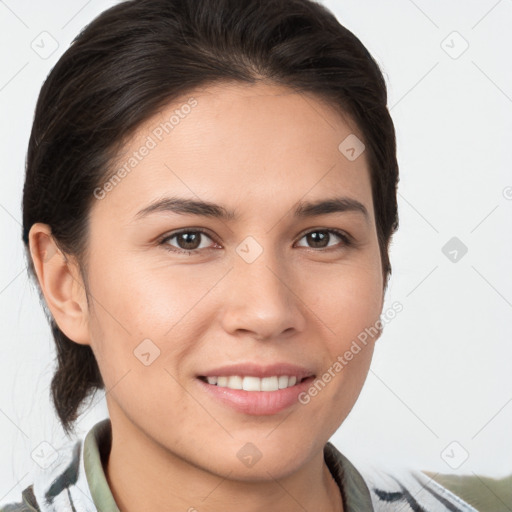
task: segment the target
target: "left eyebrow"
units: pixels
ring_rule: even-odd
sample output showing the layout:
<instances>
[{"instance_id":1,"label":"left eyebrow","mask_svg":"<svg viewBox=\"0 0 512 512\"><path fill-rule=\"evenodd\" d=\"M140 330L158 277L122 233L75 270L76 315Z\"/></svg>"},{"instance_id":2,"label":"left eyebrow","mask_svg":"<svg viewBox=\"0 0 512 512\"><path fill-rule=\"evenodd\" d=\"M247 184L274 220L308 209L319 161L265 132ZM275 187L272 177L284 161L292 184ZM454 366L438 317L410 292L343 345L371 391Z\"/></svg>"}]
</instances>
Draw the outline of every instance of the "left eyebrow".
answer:
<instances>
[{"instance_id":1,"label":"left eyebrow","mask_svg":"<svg viewBox=\"0 0 512 512\"><path fill-rule=\"evenodd\" d=\"M228 209L218 204L210 202L186 198L174 197L166 197L152 203L138 212L135 216L136 220L152 213L159 212L169 212L184 215L193 215L206 217L217 218L227 221L233 221L238 219L236 212ZM361 202L349 197L334 197L336 198L326 199L308 202L299 202L293 211L293 215L297 218L306 218L329 214L351 212L360 213L368 224L370 220L369 214L366 208Z\"/></svg>"},{"instance_id":2,"label":"left eyebrow","mask_svg":"<svg viewBox=\"0 0 512 512\"><path fill-rule=\"evenodd\" d=\"M361 214L368 224L370 221L370 217L366 207L359 201L349 197L338 197L330 199L308 202L300 202L295 209L294 214L297 218L304 218L329 214L335 213L354 212Z\"/></svg>"}]
</instances>

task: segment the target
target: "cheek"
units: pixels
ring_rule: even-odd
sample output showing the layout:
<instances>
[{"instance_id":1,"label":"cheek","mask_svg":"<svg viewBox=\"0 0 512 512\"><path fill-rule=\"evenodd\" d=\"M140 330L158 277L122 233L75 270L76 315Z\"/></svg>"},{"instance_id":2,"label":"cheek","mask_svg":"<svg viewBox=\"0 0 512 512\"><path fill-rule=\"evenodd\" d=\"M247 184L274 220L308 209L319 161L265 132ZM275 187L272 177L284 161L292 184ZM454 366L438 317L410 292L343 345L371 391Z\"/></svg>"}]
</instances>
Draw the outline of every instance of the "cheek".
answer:
<instances>
[{"instance_id":1,"label":"cheek","mask_svg":"<svg viewBox=\"0 0 512 512\"><path fill-rule=\"evenodd\" d=\"M308 417L320 419L327 433L331 436L349 414L359 395L366 379L372 358L375 343L379 333L375 326L380 317L382 292L381 281L373 277L371 271L358 273L353 269L344 279L326 281L325 292L317 296L315 314L320 319L324 335L323 340L325 352L324 365L320 374L303 397L301 403L305 404Z\"/></svg>"},{"instance_id":2,"label":"cheek","mask_svg":"<svg viewBox=\"0 0 512 512\"><path fill-rule=\"evenodd\" d=\"M132 338L159 336L173 328L193 307L208 286L210 280L194 278L194 273L180 268L161 265L155 268L148 268L147 264L138 258L116 258L110 257L105 266L96 266L97 271L91 278L91 287L95 295L104 306L97 316L110 325L114 323L121 324L123 333L129 333Z\"/></svg>"},{"instance_id":3,"label":"cheek","mask_svg":"<svg viewBox=\"0 0 512 512\"><path fill-rule=\"evenodd\" d=\"M172 267L162 264L149 268L136 258L130 259L117 255L101 262L95 260L89 267L95 271L89 277L89 281L94 309L90 319L93 349L105 375L104 379L113 383L128 371L139 372L143 366L138 355L149 353L149 359L155 358L155 366L163 366L176 373L177 364L194 346L189 342L204 327L202 319L198 317L199 312L204 310L204 304L201 300L218 281L223 271L209 273L178 266Z\"/></svg>"},{"instance_id":4,"label":"cheek","mask_svg":"<svg viewBox=\"0 0 512 512\"><path fill-rule=\"evenodd\" d=\"M356 262L351 262L327 269L323 274L317 272L315 281L309 283L313 305L311 309L320 320L324 334L324 346L326 350L323 371L318 377L319 382L311 388L304 400L310 408L310 414L315 417L323 417L326 426L334 432L351 410L358 397L366 378L373 354L374 344L379 334L377 327L381 312L383 292L380 260L373 258Z\"/></svg>"},{"instance_id":5,"label":"cheek","mask_svg":"<svg viewBox=\"0 0 512 512\"><path fill-rule=\"evenodd\" d=\"M309 280L306 286L308 290L305 295L310 297L308 304L313 312L323 324L330 343L330 353L345 351L345 346L355 339L368 328L375 325L381 314L383 292L382 288L383 284L379 265L364 261L358 264L345 264L329 268L322 272L316 272L314 281Z\"/></svg>"}]
</instances>

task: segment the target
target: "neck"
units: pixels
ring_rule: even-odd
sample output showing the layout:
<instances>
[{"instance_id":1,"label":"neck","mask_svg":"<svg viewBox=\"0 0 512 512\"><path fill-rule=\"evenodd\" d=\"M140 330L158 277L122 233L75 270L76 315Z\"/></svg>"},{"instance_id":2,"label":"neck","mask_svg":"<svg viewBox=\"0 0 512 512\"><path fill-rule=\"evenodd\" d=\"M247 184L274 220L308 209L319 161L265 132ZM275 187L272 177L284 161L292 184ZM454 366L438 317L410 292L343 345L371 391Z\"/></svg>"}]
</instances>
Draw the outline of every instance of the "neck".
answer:
<instances>
[{"instance_id":1,"label":"neck","mask_svg":"<svg viewBox=\"0 0 512 512\"><path fill-rule=\"evenodd\" d=\"M145 510L204 512L223 512L236 506L247 512L262 511L297 512L307 510L319 510L333 512L343 512L341 493L325 462L322 450L309 459L307 463L293 473L281 478L269 478L265 480L243 481L216 474L191 464L146 436L141 431L129 429L112 434L112 445L104 467L107 480L114 498L120 510L126 512Z\"/></svg>"}]
</instances>

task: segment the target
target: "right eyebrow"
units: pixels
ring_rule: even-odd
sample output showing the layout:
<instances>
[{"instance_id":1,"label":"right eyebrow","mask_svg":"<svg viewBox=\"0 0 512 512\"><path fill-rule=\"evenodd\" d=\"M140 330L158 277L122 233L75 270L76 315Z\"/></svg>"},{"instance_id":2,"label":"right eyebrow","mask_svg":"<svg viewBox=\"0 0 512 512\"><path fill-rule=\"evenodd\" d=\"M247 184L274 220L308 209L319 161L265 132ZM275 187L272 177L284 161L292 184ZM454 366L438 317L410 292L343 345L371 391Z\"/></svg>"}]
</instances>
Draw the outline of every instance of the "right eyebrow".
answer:
<instances>
[{"instance_id":1,"label":"right eyebrow","mask_svg":"<svg viewBox=\"0 0 512 512\"><path fill-rule=\"evenodd\" d=\"M235 212L215 203L205 201L201 201L187 198L173 197L166 197L152 203L138 212L135 217L137 219L144 217L152 213L159 212L168 212L187 215L192 215L216 218L222 219L226 221L231 221L237 218Z\"/></svg>"}]
</instances>

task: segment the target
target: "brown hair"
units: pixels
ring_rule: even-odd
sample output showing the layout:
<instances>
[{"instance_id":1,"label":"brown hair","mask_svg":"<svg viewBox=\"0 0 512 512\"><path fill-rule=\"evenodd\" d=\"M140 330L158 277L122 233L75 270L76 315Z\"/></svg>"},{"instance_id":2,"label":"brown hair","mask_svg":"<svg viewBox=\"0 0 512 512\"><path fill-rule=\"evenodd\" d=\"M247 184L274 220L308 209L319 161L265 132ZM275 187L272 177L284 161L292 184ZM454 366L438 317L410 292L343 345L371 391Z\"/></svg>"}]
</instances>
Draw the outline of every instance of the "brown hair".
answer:
<instances>
[{"instance_id":1,"label":"brown hair","mask_svg":"<svg viewBox=\"0 0 512 512\"><path fill-rule=\"evenodd\" d=\"M53 68L42 86L36 107L28 148L23 196L23 234L30 276L36 278L28 247L28 232L35 221L48 224L60 248L77 259L85 277L88 216L96 188L107 180L117 153L131 134L163 106L197 87L227 81L254 83L261 79L316 95L350 116L363 134L370 168L373 201L385 289L391 272L388 250L392 235L398 227L397 200L398 169L394 126L388 110L386 85L378 65L358 38L342 25L326 7L309 0L129 0L106 10L81 31ZM59 329L42 301L55 339L58 365L51 384L53 404L66 433L72 432L81 404L90 392L105 388L91 348L73 342Z\"/></svg>"}]
</instances>

